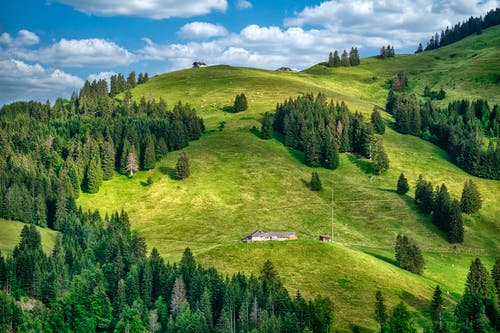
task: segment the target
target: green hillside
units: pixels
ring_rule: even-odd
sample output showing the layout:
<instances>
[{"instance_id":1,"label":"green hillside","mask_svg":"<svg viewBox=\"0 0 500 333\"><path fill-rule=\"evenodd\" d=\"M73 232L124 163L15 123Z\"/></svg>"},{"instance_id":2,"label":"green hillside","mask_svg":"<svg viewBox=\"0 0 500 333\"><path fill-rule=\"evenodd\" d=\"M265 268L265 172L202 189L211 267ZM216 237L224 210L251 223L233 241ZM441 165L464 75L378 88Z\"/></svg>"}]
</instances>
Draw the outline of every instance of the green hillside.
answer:
<instances>
[{"instance_id":1,"label":"green hillside","mask_svg":"<svg viewBox=\"0 0 500 333\"><path fill-rule=\"evenodd\" d=\"M4 255L10 253L18 243L20 238L21 231L25 224L20 222L0 219L0 249ZM43 249L47 254L51 253L54 246L55 240L58 232L45 228L41 228L37 227L37 228L41 235L42 241L42 245Z\"/></svg>"},{"instance_id":2,"label":"green hillside","mask_svg":"<svg viewBox=\"0 0 500 333\"><path fill-rule=\"evenodd\" d=\"M312 169L303 165L301 153L288 149L275 139L264 141L251 131L252 126L258 126L263 113L274 110L277 103L306 92L322 92L336 101L344 100L352 111L371 112L374 104L383 106L387 94L388 80L402 68L410 72L410 86L417 93L426 85L438 90L443 85L449 99L486 97L491 103L500 103L500 90L495 74L500 72L500 26L441 49L416 55L402 55L389 60L363 59L361 67L328 69L317 65L299 74L223 66L183 70L158 76L132 90L134 98L163 97L170 106L180 100L191 103L205 120L209 132L185 149L192 158L192 176L182 182L172 178L173 170L179 152L172 152L150 172L139 172L132 179L118 175L103 184L98 194L82 194L77 202L85 209L99 209L103 214L124 208L129 213L133 228L146 238L149 247L156 247L167 260L177 260L188 245L201 262L212 265L228 273L240 271L256 273L266 259L272 260L290 291L300 290L308 295L322 294L330 296L336 304L336 324L342 329L356 323L372 329L376 327L372 315L375 289L381 288L393 306L400 298L417 310L426 311L435 284L440 284L453 303L462 292L469 265L474 256L480 256L490 269L500 246L500 207L498 199L500 182L471 177L450 162L446 152L416 137L399 134L388 128L383 138L392 168L380 177L370 173L370 161L347 154L341 154L340 167L334 171L318 168L325 189L317 194L306 188ZM465 179L473 178L483 196L483 207L478 214L465 218L466 233L464 245L450 246L429 219L418 211L412 200L415 182L420 173L435 185L446 183L452 197L459 199ZM397 234L402 232L415 238L424 252L427 267L422 276L412 275L394 266L393 246ZM257 228L273 231L297 231L300 241L283 243L243 244L237 241ZM313 240L330 230L330 198L332 188L335 194L334 218L334 244L324 244ZM224 108L231 105L235 95L242 92L248 97L249 109L239 114L224 112ZM411 185L410 196L399 196L394 189L400 172L406 173ZM227 122L223 131L215 130L221 121ZM153 177L154 183L146 187L147 176ZM383 115L389 124L392 120L388 114Z\"/></svg>"}]
</instances>

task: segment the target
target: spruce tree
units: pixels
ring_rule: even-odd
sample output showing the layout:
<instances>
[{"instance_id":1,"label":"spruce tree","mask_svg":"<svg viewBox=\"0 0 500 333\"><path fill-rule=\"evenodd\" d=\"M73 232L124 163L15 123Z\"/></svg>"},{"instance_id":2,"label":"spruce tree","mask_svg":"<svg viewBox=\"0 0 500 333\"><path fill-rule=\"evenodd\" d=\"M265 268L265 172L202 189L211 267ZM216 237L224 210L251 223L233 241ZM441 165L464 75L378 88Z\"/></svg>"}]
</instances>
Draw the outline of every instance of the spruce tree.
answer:
<instances>
[{"instance_id":1,"label":"spruce tree","mask_svg":"<svg viewBox=\"0 0 500 333\"><path fill-rule=\"evenodd\" d=\"M417 331L416 324L412 313L408 309L406 305L402 301L392 310L391 315L389 320L389 324L390 332L411 333L416 333Z\"/></svg>"},{"instance_id":2,"label":"spruce tree","mask_svg":"<svg viewBox=\"0 0 500 333\"><path fill-rule=\"evenodd\" d=\"M434 203L432 215L432 222L442 230L446 233L450 231L450 204L451 204L449 195L445 184L442 184L441 188L437 187L436 193L436 198Z\"/></svg>"},{"instance_id":3,"label":"spruce tree","mask_svg":"<svg viewBox=\"0 0 500 333\"><path fill-rule=\"evenodd\" d=\"M178 158L177 161L175 169L176 169L176 174L177 178L181 180L189 177L190 175L190 160L189 155L185 152L181 152L181 153Z\"/></svg>"},{"instance_id":4,"label":"spruce tree","mask_svg":"<svg viewBox=\"0 0 500 333\"><path fill-rule=\"evenodd\" d=\"M332 52L330 52L327 64L328 67L334 67L334 58Z\"/></svg>"},{"instance_id":5,"label":"spruce tree","mask_svg":"<svg viewBox=\"0 0 500 333\"><path fill-rule=\"evenodd\" d=\"M144 145L143 167L145 170L149 170L154 168L156 160L155 143L154 139L152 135L148 135L146 139L145 146Z\"/></svg>"},{"instance_id":6,"label":"spruce tree","mask_svg":"<svg viewBox=\"0 0 500 333\"><path fill-rule=\"evenodd\" d=\"M346 50L344 50L341 57L341 65L344 66L350 66L349 56Z\"/></svg>"},{"instance_id":7,"label":"spruce tree","mask_svg":"<svg viewBox=\"0 0 500 333\"><path fill-rule=\"evenodd\" d=\"M273 135L273 119L272 115L268 112L266 112L263 119L262 123L261 132L261 138L264 139L271 139Z\"/></svg>"},{"instance_id":8,"label":"spruce tree","mask_svg":"<svg viewBox=\"0 0 500 333\"><path fill-rule=\"evenodd\" d=\"M312 172L310 183L310 189L313 191L319 191L322 189L322 185L321 181L317 172Z\"/></svg>"},{"instance_id":9,"label":"spruce tree","mask_svg":"<svg viewBox=\"0 0 500 333\"><path fill-rule=\"evenodd\" d=\"M424 267L424 260L420 250L416 242L412 239L404 235L399 234L396 239L395 254L396 260L399 266L404 269L416 274L422 274Z\"/></svg>"},{"instance_id":10,"label":"spruce tree","mask_svg":"<svg viewBox=\"0 0 500 333\"><path fill-rule=\"evenodd\" d=\"M423 179L422 175L420 175L416 185L415 194L415 201L422 211L426 214L431 214L434 204L434 190L431 182L428 182Z\"/></svg>"},{"instance_id":11,"label":"spruce tree","mask_svg":"<svg viewBox=\"0 0 500 333\"><path fill-rule=\"evenodd\" d=\"M89 165L87 169L86 180L86 188L89 193L96 193L98 192L103 179L103 176L100 157L98 155L92 157L90 161Z\"/></svg>"},{"instance_id":12,"label":"spruce tree","mask_svg":"<svg viewBox=\"0 0 500 333\"><path fill-rule=\"evenodd\" d=\"M499 304L500 306L500 258L497 258L494 265L492 270L491 275L496 291L497 296L498 298Z\"/></svg>"},{"instance_id":13,"label":"spruce tree","mask_svg":"<svg viewBox=\"0 0 500 333\"><path fill-rule=\"evenodd\" d=\"M449 207L448 220L447 222L448 226L448 239L450 243L463 243L464 239L464 229L463 224L460 207L460 203L456 200L453 200Z\"/></svg>"},{"instance_id":14,"label":"spruce tree","mask_svg":"<svg viewBox=\"0 0 500 333\"><path fill-rule=\"evenodd\" d=\"M444 301L442 297L442 292L439 285L438 284L435 289L431 303L430 308L430 314L434 329L434 332L442 332L443 324L442 316L444 304Z\"/></svg>"},{"instance_id":15,"label":"spruce tree","mask_svg":"<svg viewBox=\"0 0 500 333\"><path fill-rule=\"evenodd\" d=\"M407 180L404 175L405 174L401 173L398 179L397 186L397 193L402 195L406 194L409 190L409 186Z\"/></svg>"},{"instance_id":16,"label":"spruce tree","mask_svg":"<svg viewBox=\"0 0 500 333\"><path fill-rule=\"evenodd\" d=\"M334 67L339 67L341 64L341 60L339 56L339 54L337 50L335 50L334 53L333 57L333 61Z\"/></svg>"},{"instance_id":17,"label":"spruce tree","mask_svg":"<svg viewBox=\"0 0 500 333\"><path fill-rule=\"evenodd\" d=\"M479 191L475 183L470 179L465 182L461 197L460 208L461 206L461 211L467 214L472 214L478 211L482 207L482 202Z\"/></svg>"},{"instance_id":18,"label":"spruce tree","mask_svg":"<svg viewBox=\"0 0 500 333\"><path fill-rule=\"evenodd\" d=\"M307 138L305 143L304 160L306 165L312 167L316 167L320 166L321 148L319 141L318 136L314 131Z\"/></svg>"},{"instance_id":19,"label":"spruce tree","mask_svg":"<svg viewBox=\"0 0 500 333\"><path fill-rule=\"evenodd\" d=\"M375 311L375 318L379 325L380 331L384 331L384 328L386 325L388 317L387 312L386 305L385 307L384 299L380 290L377 290L376 294Z\"/></svg>"},{"instance_id":20,"label":"spruce tree","mask_svg":"<svg viewBox=\"0 0 500 333\"><path fill-rule=\"evenodd\" d=\"M111 139L107 141L106 141L102 147L101 150L101 163L103 174L103 180L108 180L112 178L115 166L115 151L113 143Z\"/></svg>"},{"instance_id":21,"label":"spruce tree","mask_svg":"<svg viewBox=\"0 0 500 333\"><path fill-rule=\"evenodd\" d=\"M233 108L234 112L240 112L245 111L248 107L247 99L244 93L242 93L236 96L234 101Z\"/></svg>"},{"instance_id":22,"label":"spruce tree","mask_svg":"<svg viewBox=\"0 0 500 333\"><path fill-rule=\"evenodd\" d=\"M385 125L382 118L380 111L379 112L378 107L374 107L373 111L371 115L371 122L373 126L374 131L378 134L382 134L381 135L385 133Z\"/></svg>"},{"instance_id":23,"label":"spruce tree","mask_svg":"<svg viewBox=\"0 0 500 333\"><path fill-rule=\"evenodd\" d=\"M376 144L376 146L374 156L374 160L375 168L378 174L379 175L380 175L385 171L389 169L389 160L387 155L384 149L383 144L381 139L379 139Z\"/></svg>"},{"instance_id":24,"label":"spruce tree","mask_svg":"<svg viewBox=\"0 0 500 333\"><path fill-rule=\"evenodd\" d=\"M333 141L329 135L327 138L323 140L322 154L321 159L321 165L326 168L332 170L336 169L337 168L339 164L339 160L338 151L336 145Z\"/></svg>"}]
</instances>

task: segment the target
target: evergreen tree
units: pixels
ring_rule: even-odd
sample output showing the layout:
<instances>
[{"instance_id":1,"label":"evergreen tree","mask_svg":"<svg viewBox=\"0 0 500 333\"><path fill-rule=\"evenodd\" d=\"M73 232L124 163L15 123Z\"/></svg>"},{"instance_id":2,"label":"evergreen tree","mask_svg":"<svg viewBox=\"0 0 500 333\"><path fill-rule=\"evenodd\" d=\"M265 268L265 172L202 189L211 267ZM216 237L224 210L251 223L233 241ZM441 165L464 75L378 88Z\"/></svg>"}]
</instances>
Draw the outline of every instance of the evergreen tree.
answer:
<instances>
[{"instance_id":1,"label":"evergreen tree","mask_svg":"<svg viewBox=\"0 0 500 333\"><path fill-rule=\"evenodd\" d=\"M306 165L312 167L316 167L320 166L321 148L317 134L313 132L306 138L305 142L304 157L304 161Z\"/></svg>"},{"instance_id":2,"label":"evergreen tree","mask_svg":"<svg viewBox=\"0 0 500 333\"><path fill-rule=\"evenodd\" d=\"M389 169L389 160L387 155L385 152L382 141L380 138L378 141L377 139L376 147L374 155L374 160L375 168L378 174L379 175L380 175L385 171Z\"/></svg>"},{"instance_id":3,"label":"evergreen tree","mask_svg":"<svg viewBox=\"0 0 500 333\"><path fill-rule=\"evenodd\" d=\"M500 258L497 258L495 262L494 266L492 270L491 275L496 291L497 296L498 298L499 304L500 306Z\"/></svg>"},{"instance_id":4,"label":"evergreen tree","mask_svg":"<svg viewBox=\"0 0 500 333\"><path fill-rule=\"evenodd\" d=\"M419 53L423 52L423 47L421 43L419 43L419 44L416 51L415 52L415 53Z\"/></svg>"},{"instance_id":5,"label":"evergreen tree","mask_svg":"<svg viewBox=\"0 0 500 333\"><path fill-rule=\"evenodd\" d=\"M436 197L433 208L432 217L432 222L442 230L446 233L450 231L450 204L451 204L449 195L445 184L442 184L442 186L437 188L436 193Z\"/></svg>"},{"instance_id":6,"label":"evergreen tree","mask_svg":"<svg viewBox=\"0 0 500 333\"><path fill-rule=\"evenodd\" d=\"M266 112L263 119L262 123L261 132L261 138L264 139L271 139L273 135L273 117L271 113L267 112Z\"/></svg>"},{"instance_id":7,"label":"evergreen tree","mask_svg":"<svg viewBox=\"0 0 500 333\"><path fill-rule=\"evenodd\" d=\"M443 325L444 327L442 316L444 304L444 301L442 297L442 292L438 284L435 289L431 303L430 308L431 319L433 324L434 332L438 333L443 332Z\"/></svg>"},{"instance_id":8,"label":"evergreen tree","mask_svg":"<svg viewBox=\"0 0 500 333\"><path fill-rule=\"evenodd\" d=\"M106 141L102 147L101 152L101 163L103 174L103 180L108 180L112 178L114 169L115 167L115 151L112 140L108 140L110 141Z\"/></svg>"},{"instance_id":9,"label":"evergreen tree","mask_svg":"<svg viewBox=\"0 0 500 333\"><path fill-rule=\"evenodd\" d=\"M448 239L450 243L462 243L464 240L464 229L463 224L460 207L460 203L456 200L453 200L450 205L448 217Z\"/></svg>"},{"instance_id":10,"label":"evergreen tree","mask_svg":"<svg viewBox=\"0 0 500 333\"><path fill-rule=\"evenodd\" d=\"M426 214L431 214L434 204L434 192L433 187L431 182L428 182L423 179L422 175L420 175L416 185L415 194L415 201L422 211Z\"/></svg>"},{"instance_id":11,"label":"evergreen tree","mask_svg":"<svg viewBox=\"0 0 500 333\"><path fill-rule=\"evenodd\" d=\"M152 135L147 135L146 140L144 148L143 167L145 170L149 170L154 168L156 160L155 143L154 139Z\"/></svg>"},{"instance_id":12,"label":"evergreen tree","mask_svg":"<svg viewBox=\"0 0 500 333\"><path fill-rule=\"evenodd\" d=\"M341 64L341 60L339 54L337 50L334 51L333 60L333 64L334 66L332 67L339 67Z\"/></svg>"},{"instance_id":13,"label":"evergreen tree","mask_svg":"<svg viewBox=\"0 0 500 333\"><path fill-rule=\"evenodd\" d=\"M384 134L385 132L385 125L382 118L380 111L379 112L378 107L374 107L373 111L371 115L371 124L373 125L374 131L378 134Z\"/></svg>"},{"instance_id":14,"label":"evergreen tree","mask_svg":"<svg viewBox=\"0 0 500 333\"><path fill-rule=\"evenodd\" d=\"M181 153L178 158L177 161L175 169L176 169L176 174L177 178L181 180L189 177L190 175L190 160L189 155L185 152L181 152Z\"/></svg>"},{"instance_id":15,"label":"evergreen tree","mask_svg":"<svg viewBox=\"0 0 500 333\"><path fill-rule=\"evenodd\" d=\"M390 332L405 333L416 333L417 331L416 324L414 320L413 315L408 309L406 305L402 301L392 310L389 322Z\"/></svg>"},{"instance_id":16,"label":"evergreen tree","mask_svg":"<svg viewBox=\"0 0 500 333\"><path fill-rule=\"evenodd\" d=\"M319 191L323 188L322 187L321 181L317 172L312 172L310 183L310 189L313 191Z\"/></svg>"},{"instance_id":17,"label":"evergreen tree","mask_svg":"<svg viewBox=\"0 0 500 333\"><path fill-rule=\"evenodd\" d=\"M127 78L127 85L130 90L136 86L136 74L133 70L132 72L130 72L128 77Z\"/></svg>"},{"instance_id":18,"label":"evergreen tree","mask_svg":"<svg viewBox=\"0 0 500 333\"><path fill-rule=\"evenodd\" d=\"M424 260L420 250L418 246L414 240L404 235L398 234L396 241L395 252L395 256L399 266L404 269L416 274L422 274L424 267Z\"/></svg>"},{"instance_id":19,"label":"evergreen tree","mask_svg":"<svg viewBox=\"0 0 500 333\"><path fill-rule=\"evenodd\" d=\"M247 110L248 106L247 99L244 93L242 93L236 96L234 101L233 108L234 112L241 112Z\"/></svg>"},{"instance_id":20,"label":"evergreen tree","mask_svg":"<svg viewBox=\"0 0 500 333\"><path fill-rule=\"evenodd\" d=\"M404 175L405 174L401 173L398 179L397 186L397 193L402 195L406 194L409 190L409 186L407 180Z\"/></svg>"},{"instance_id":21,"label":"evergreen tree","mask_svg":"<svg viewBox=\"0 0 500 333\"><path fill-rule=\"evenodd\" d=\"M334 58L332 52L331 53L330 51L328 60L327 65L329 67L334 67Z\"/></svg>"},{"instance_id":22,"label":"evergreen tree","mask_svg":"<svg viewBox=\"0 0 500 333\"><path fill-rule=\"evenodd\" d=\"M350 66L349 56L346 50L344 50L341 57L341 65L344 66Z\"/></svg>"},{"instance_id":23,"label":"evergreen tree","mask_svg":"<svg viewBox=\"0 0 500 333\"><path fill-rule=\"evenodd\" d=\"M330 137L327 137L323 142L322 152L321 163L322 166L328 169L333 170L337 168L339 164L339 160L338 151L336 145Z\"/></svg>"},{"instance_id":24,"label":"evergreen tree","mask_svg":"<svg viewBox=\"0 0 500 333\"><path fill-rule=\"evenodd\" d=\"M384 331L384 327L386 326L387 320L388 318L387 311L384 299L380 290L377 290L376 294L375 311L375 318L379 325L380 331Z\"/></svg>"},{"instance_id":25,"label":"evergreen tree","mask_svg":"<svg viewBox=\"0 0 500 333\"><path fill-rule=\"evenodd\" d=\"M174 286L172 291L171 302L171 312L175 314L176 314L180 311L182 303L186 302L187 298L186 297L186 288L182 275L179 275L175 280Z\"/></svg>"},{"instance_id":26,"label":"evergreen tree","mask_svg":"<svg viewBox=\"0 0 500 333\"><path fill-rule=\"evenodd\" d=\"M129 177L133 177L134 173L135 172L139 170L139 166L137 161L137 157L135 152L133 149L128 153L126 161L125 172L128 173Z\"/></svg>"},{"instance_id":27,"label":"evergreen tree","mask_svg":"<svg viewBox=\"0 0 500 333\"><path fill-rule=\"evenodd\" d=\"M476 212L482 207L482 202L479 191L475 183L470 179L466 181L463 189L460 203L461 211L467 214L471 214Z\"/></svg>"},{"instance_id":28,"label":"evergreen tree","mask_svg":"<svg viewBox=\"0 0 500 333\"><path fill-rule=\"evenodd\" d=\"M85 184L86 182L86 188L89 193L96 193L98 192L103 179L103 174L101 166L101 161L99 155L92 157L90 161L89 165L87 169L86 179Z\"/></svg>"}]
</instances>

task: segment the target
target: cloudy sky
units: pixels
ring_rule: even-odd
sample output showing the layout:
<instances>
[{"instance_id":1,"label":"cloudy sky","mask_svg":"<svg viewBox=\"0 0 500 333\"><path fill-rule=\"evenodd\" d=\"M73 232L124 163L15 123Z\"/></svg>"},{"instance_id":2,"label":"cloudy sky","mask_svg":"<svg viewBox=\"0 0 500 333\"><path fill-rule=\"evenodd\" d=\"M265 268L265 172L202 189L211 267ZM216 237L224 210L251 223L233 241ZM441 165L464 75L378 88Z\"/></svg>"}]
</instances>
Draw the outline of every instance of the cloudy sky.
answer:
<instances>
[{"instance_id":1,"label":"cloudy sky","mask_svg":"<svg viewBox=\"0 0 500 333\"><path fill-rule=\"evenodd\" d=\"M398 53L409 53L414 51L418 42L426 42L432 34L469 17L483 15L489 10L500 5L500 0L336 0L330 1L236 0L17 0L2 2L0 14L0 104L18 100L34 99L38 100L53 99L58 96L68 97L74 90L78 91L86 79L106 78L114 73L147 72L151 75L188 67L195 61L203 61L209 64L224 64L274 69L282 66L303 69L325 59L330 51L348 49L352 46L358 46L361 56L374 56L382 45L392 44Z\"/></svg>"}]
</instances>

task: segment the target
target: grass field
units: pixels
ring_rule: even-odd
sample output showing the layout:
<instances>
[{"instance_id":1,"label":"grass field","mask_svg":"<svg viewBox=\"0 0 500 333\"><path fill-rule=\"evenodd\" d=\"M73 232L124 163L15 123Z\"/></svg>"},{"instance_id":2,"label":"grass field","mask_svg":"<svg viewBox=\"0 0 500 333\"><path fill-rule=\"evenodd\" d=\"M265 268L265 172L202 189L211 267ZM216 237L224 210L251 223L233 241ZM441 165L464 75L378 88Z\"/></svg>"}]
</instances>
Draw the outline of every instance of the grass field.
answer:
<instances>
[{"instance_id":1,"label":"grass field","mask_svg":"<svg viewBox=\"0 0 500 333\"><path fill-rule=\"evenodd\" d=\"M417 310L419 324L426 326L425 314L435 285L442 285L450 303L456 302L463 289L469 264L478 255L490 269L500 248L500 182L472 177L453 165L444 151L416 137L399 134L388 128L383 137L392 168L382 176L372 174L370 161L348 154L340 154L340 168L334 171L318 168L324 189L316 194L306 187L313 170L303 164L301 153L286 148L277 140L261 140L250 128L257 126L264 112L274 110L277 103L304 93L322 92L336 101L345 101L352 111L371 112L374 105L384 105L389 79L404 68L410 73L410 88L420 94L426 84L436 90L443 86L449 98L486 98L492 103L500 103L500 91L495 73L500 73L500 26L447 47L417 55L398 55L394 59L382 60L374 58L362 59L362 66L331 69L317 65L299 74L224 66L182 70L157 76L133 90L134 98L162 97L171 106L179 100L191 103L205 120L208 132L184 150L191 156L192 176L183 181L175 180L172 173L179 152L172 152L148 172L139 172L132 178L116 174L112 180L104 182L98 194L82 194L77 202L85 209L98 209L102 214L124 209L130 214L132 227L145 237L149 248L156 247L167 260L178 260L185 247L190 247L202 263L214 266L226 273L238 272L257 273L266 259L273 260L287 288L292 292L299 290L309 296L321 294L330 296L335 303L337 328L346 329L355 323L371 330L377 327L372 317L375 290L381 289L392 306L401 299ZM414 184L421 173L435 185L446 184L452 197L459 199L465 179L473 178L483 196L483 208L475 215L465 217L466 234L464 244L452 247L430 222L430 218L421 214L413 203ZM398 233L404 233L416 239L424 253L427 267L422 276L415 276L394 266L393 246ZM298 232L299 241L242 245L239 240L255 229ZM235 95L245 92L250 108L238 115L223 111L231 105ZM331 190L335 194L334 217L334 245L316 242L318 235L331 232ZM400 172L405 172L411 187L409 195L401 196L394 191ZM215 130L221 121L227 122L224 131ZM154 183L146 187L147 176L153 177ZM383 114L388 123L392 121L388 114Z\"/></svg>"},{"instance_id":2,"label":"grass field","mask_svg":"<svg viewBox=\"0 0 500 333\"><path fill-rule=\"evenodd\" d=\"M20 222L0 219L0 249L3 255L10 254L14 248L19 242L21 231L25 224ZM37 228L41 235L42 241L42 246L44 251L48 254L50 254L54 246L56 237L58 232L45 228L41 228L37 227Z\"/></svg>"}]
</instances>

